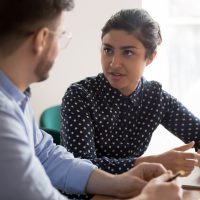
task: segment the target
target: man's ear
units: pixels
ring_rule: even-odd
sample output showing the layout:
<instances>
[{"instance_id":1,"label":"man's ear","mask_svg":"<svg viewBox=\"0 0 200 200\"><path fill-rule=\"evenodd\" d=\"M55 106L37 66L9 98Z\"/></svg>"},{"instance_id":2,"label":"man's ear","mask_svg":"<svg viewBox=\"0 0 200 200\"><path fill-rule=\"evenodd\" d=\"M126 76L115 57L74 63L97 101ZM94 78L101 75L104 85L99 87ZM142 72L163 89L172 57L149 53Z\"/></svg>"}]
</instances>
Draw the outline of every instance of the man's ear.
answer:
<instances>
[{"instance_id":1,"label":"man's ear","mask_svg":"<svg viewBox=\"0 0 200 200\"><path fill-rule=\"evenodd\" d=\"M157 55L157 51L155 50L147 59L147 61L146 66L152 63L152 62L156 56Z\"/></svg>"},{"instance_id":2,"label":"man's ear","mask_svg":"<svg viewBox=\"0 0 200 200\"><path fill-rule=\"evenodd\" d=\"M43 50L44 49L47 42L48 37L49 33L49 29L45 27L43 28L38 31L37 32L34 37L33 42L33 47L36 54L40 54Z\"/></svg>"}]
</instances>

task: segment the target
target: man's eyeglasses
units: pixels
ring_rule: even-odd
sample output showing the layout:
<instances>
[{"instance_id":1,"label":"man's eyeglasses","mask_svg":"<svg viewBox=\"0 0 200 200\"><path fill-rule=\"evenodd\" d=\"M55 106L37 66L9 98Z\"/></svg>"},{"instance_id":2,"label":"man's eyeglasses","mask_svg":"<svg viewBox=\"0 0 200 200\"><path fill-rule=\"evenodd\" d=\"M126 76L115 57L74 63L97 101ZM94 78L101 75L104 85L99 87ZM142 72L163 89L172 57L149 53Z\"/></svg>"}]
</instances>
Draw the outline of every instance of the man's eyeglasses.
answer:
<instances>
[{"instance_id":1,"label":"man's eyeglasses","mask_svg":"<svg viewBox=\"0 0 200 200\"><path fill-rule=\"evenodd\" d=\"M62 49L66 48L70 42L72 37L72 33L68 31L65 30L59 33L60 32L51 31L53 30L48 29L49 33L57 37L58 39L59 48ZM36 33L38 31L33 31L32 32L28 32L27 31L26 36L29 36Z\"/></svg>"},{"instance_id":2,"label":"man's eyeglasses","mask_svg":"<svg viewBox=\"0 0 200 200\"><path fill-rule=\"evenodd\" d=\"M58 37L59 48L62 49L66 48L69 44L71 40L72 36L72 33L65 30L66 31L63 31L60 33L49 30L49 33L53 35Z\"/></svg>"}]
</instances>

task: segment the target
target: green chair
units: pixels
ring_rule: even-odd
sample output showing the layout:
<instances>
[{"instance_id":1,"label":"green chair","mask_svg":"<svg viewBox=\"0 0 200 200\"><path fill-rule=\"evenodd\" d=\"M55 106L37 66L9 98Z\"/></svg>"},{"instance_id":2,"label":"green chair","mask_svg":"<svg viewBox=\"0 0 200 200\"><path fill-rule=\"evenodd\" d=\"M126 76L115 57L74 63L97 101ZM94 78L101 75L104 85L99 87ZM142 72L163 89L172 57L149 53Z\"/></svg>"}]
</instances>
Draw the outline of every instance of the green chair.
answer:
<instances>
[{"instance_id":1,"label":"green chair","mask_svg":"<svg viewBox=\"0 0 200 200\"><path fill-rule=\"evenodd\" d=\"M60 139L61 121L60 110L61 106L60 105L56 105L48 108L43 111L40 117L39 123L40 129L44 130L45 131L51 135L52 135L53 138L55 143L58 144L60 144Z\"/></svg>"}]
</instances>

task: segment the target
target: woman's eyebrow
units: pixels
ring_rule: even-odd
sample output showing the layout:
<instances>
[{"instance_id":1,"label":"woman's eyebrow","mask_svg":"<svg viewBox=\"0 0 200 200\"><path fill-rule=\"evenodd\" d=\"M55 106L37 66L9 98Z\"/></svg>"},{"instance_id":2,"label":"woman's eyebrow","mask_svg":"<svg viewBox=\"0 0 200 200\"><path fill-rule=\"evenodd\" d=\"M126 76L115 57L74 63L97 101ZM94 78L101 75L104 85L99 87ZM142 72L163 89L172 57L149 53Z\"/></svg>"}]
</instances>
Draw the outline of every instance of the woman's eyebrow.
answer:
<instances>
[{"instance_id":1,"label":"woman's eyebrow","mask_svg":"<svg viewBox=\"0 0 200 200\"><path fill-rule=\"evenodd\" d=\"M123 46L119 48L123 50L126 49L136 49L138 48L132 45L126 45L128 46ZM107 43L103 43L103 45L107 47L114 48L113 46Z\"/></svg>"},{"instance_id":2,"label":"woman's eyebrow","mask_svg":"<svg viewBox=\"0 0 200 200\"><path fill-rule=\"evenodd\" d=\"M119 48L123 50L124 49L136 49L138 48L132 45L127 45L129 46L123 46Z\"/></svg>"},{"instance_id":3,"label":"woman's eyebrow","mask_svg":"<svg viewBox=\"0 0 200 200\"><path fill-rule=\"evenodd\" d=\"M108 47L113 48L113 46L107 43L103 43L104 46Z\"/></svg>"}]
</instances>

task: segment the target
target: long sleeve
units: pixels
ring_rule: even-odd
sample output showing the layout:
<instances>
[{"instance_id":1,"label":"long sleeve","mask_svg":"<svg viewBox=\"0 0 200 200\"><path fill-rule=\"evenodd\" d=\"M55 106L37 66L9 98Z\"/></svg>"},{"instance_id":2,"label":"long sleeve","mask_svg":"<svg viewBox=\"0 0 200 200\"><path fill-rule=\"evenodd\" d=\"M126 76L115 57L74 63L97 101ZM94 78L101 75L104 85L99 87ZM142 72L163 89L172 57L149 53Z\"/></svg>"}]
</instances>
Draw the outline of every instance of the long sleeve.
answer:
<instances>
[{"instance_id":1,"label":"long sleeve","mask_svg":"<svg viewBox=\"0 0 200 200\"><path fill-rule=\"evenodd\" d=\"M11 200L16 198L22 200L54 200L67 199L59 193L57 189L60 189L68 193L84 193L91 173L97 167L87 160L77 159L63 147L55 145L51 136L39 129L35 121L34 115L29 103L30 91L28 90L22 93L2 74L0 72L0 153L0 199L7 199Z\"/></svg>"},{"instance_id":2,"label":"long sleeve","mask_svg":"<svg viewBox=\"0 0 200 200\"><path fill-rule=\"evenodd\" d=\"M98 143L99 138L96 133L101 131L95 124L95 112L91 111L96 109L96 107L90 99L91 97L88 95L81 89L73 88L73 87L68 90L63 98L62 106L61 111L62 124L61 139L61 144L67 148L67 150L73 153L75 157L79 157L88 159L92 161L96 165L100 168L108 172L113 173L121 173L126 171L132 167L134 162L134 157L118 158L114 158L108 157L105 153L105 157ZM106 133L103 129L101 135Z\"/></svg>"},{"instance_id":3,"label":"long sleeve","mask_svg":"<svg viewBox=\"0 0 200 200\"><path fill-rule=\"evenodd\" d=\"M52 186L51 182L47 176L44 169L35 155L34 150L30 145L27 134L26 135L24 127L20 125L19 121L17 120L15 111L11 110L13 106L5 103L7 99L4 99L1 94L0 97L0 160L0 199L6 199L13 200L17 199L24 200L63 200L67 198L63 196Z\"/></svg>"},{"instance_id":4,"label":"long sleeve","mask_svg":"<svg viewBox=\"0 0 200 200\"><path fill-rule=\"evenodd\" d=\"M102 73L95 77L89 77L71 85L66 92L63 98L61 111L62 115L62 125L61 140L63 145L76 156L89 159L95 164L102 169L112 173L119 173L124 172L131 168L134 164L135 159L143 155L149 145L153 133L159 125L163 125L165 128L185 142L189 142L195 139L195 148L199 150L199 145L200 121L194 116L180 103L173 97L164 91L161 84L155 81L146 81L143 77L136 90L129 96L122 95L119 91L112 87L105 78Z\"/></svg>"},{"instance_id":5,"label":"long sleeve","mask_svg":"<svg viewBox=\"0 0 200 200\"><path fill-rule=\"evenodd\" d=\"M68 152L65 148L59 145L55 145L51 136L44 132L42 132L42 136L43 138L40 142L35 148L36 154L37 156L40 160L44 168L54 187L61 190L66 192L67 193L84 193L88 180L89 177L91 173L96 166L92 164L89 160L80 159L78 158L74 158L73 154Z\"/></svg>"},{"instance_id":6,"label":"long sleeve","mask_svg":"<svg viewBox=\"0 0 200 200\"><path fill-rule=\"evenodd\" d=\"M167 129L179 138L186 143L187 143L194 140L195 142L195 148L197 151L200 147L200 120L196 117L183 105L175 98L166 92L164 90L162 93L162 104L165 108L163 113L164 117L161 123Z\"/></svg>"}]
</instances>

